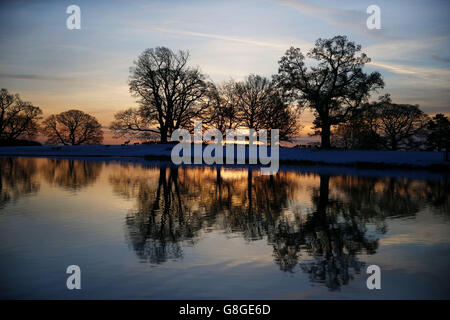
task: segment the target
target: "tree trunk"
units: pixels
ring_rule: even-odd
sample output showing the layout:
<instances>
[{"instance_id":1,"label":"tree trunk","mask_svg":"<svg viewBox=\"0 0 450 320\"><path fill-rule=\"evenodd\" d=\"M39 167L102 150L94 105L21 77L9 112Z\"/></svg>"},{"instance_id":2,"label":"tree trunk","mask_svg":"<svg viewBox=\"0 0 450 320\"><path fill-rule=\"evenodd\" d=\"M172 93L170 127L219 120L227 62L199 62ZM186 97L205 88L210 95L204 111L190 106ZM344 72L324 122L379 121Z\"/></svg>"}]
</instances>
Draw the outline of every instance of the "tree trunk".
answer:
<instances>
[{"instance_id":1,"label":"tree trunk","mask_svg":"<svg viewBox=\"0 0 450 320\"><path fill-rule=\"evenodd\" d=\"M330 125L328 124L323 124L321 130L321 149L330 149L331 147L330 139L331 135Z\"/></svg>"},{"instance_id":2,"label":"tree trunk","mask_svg":"<svg viewBox=\"0 0 450 320\"><path fill-rule=\"evenodd\" d=\"M325 175L321 175L320 178L319 200L317 204L317 210L318 214L326 216L326 211L328 206L329 198L329 186L330 176Z\"/></svg>"},{"instance_id":3,"label":"tree trunk","mask_svg":"<svg viewBox=\"0 0 450 320\"><path fill-rule=\"evenodd\" d=\"M398 148L397 139L393 137L391 139L391 150L396 151Z\"/></svg>"},{"instance_id":4,"label":"tree trunk","mask_svg":"<svg viewBox=\"0 0 450 320\"><path fill-rule=\"evenodd\" d=\"M160 131L160 142L163 143L167 143L168 141L168 134L167 129L163 128L161 128Z\"/></svg>"}]
</instances>

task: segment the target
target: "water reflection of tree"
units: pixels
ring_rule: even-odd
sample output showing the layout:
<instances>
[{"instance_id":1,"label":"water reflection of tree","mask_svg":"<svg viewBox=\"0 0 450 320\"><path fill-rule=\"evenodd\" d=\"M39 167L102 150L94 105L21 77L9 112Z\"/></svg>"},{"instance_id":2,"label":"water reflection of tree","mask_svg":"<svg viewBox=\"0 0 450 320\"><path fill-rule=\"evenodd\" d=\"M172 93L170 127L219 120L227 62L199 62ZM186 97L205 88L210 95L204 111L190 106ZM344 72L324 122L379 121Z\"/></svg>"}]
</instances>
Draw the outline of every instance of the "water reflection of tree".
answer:
<instances>
[{"instance_id":1,"label":"water reflection of tree","mask_svg":"<svg viewBox=\"0 0 450 320\"><path fill-rule=\"evenodd\" d=\"M48 183L56 185L67 190L76 191L94 183L100 174L102 169L103 164L101 162L81 160L63 159L47 159L47 163L40 168L42 174Z\"/></svg>"},{"instance_id":2,"label":"water reflection of tree","mask_svg":"<svg viewBox=\"0 0 450 320\"><path fill-rule=\"evenodd\" d=\"M368 232L367 228L369 224L376 226L377 233L383 233L387 231L385 218L413 216L428 204L441 207L446 202L448 206L448 199L443 201L442 190L446 188L443 182L433 183L415 180L388 178L374 178L343 176L334 177L320 176L320 187L312 191L312 199L313 209L301 226L301 233L297 239L303 239L306 251L315 259L311 261L302 261L300 265L301 269L309 274L311 281L324 283L332 290L336 290L342 285L346 284L352 279L353 275L359 273L363 263L358 261L357 257L359 253L374 254L378 246L378 242L373 233ZM295 261L292 257L292 249L289 264L279 264L282 268L290 270ZM330 192L330 183L333 193Z\"/></svg>"},{"instance_id":3,"label":"water reflection of tree","mask_svg":"<svg viewBox=\"0 0 450 320\"><path fill-rule=\"evenodd\" d=\"M427 181L425 186L423 190L424 197L427 201L429 203L434 207L437 212L444 214L448 217L450 214L450 184L446 175L443 179L436 181Z\"/></svg>"},{"instance_id":4,"label":"water reflection of tree","mask_svg":"<svg viewBox=\"0 0 450 320\"><path fill-rule=\"evenodd\" d=\"M358 211L358 214L376 223L382 229L386 217L407 216L412 216L428 206L433 207L433 212L437 213L448 214L450 211L450 187L447 176L443 175L442 179L430 180L414 180L401 178L353 177L334 177L332 187L340 192L339 195L347 206L351 205L352 209Z\"/></svg>"},{"instance_id":5,"label":"water reflection of tree","mask_svg":"<svg viewBox=\"0 0 450 320\"><path fill-rule=\"evenodd\" d=\"M379 240L370 238L366 231L366 220L355 210L338 199L330 198L330 176L321 176L319 189L314 190L312 195L313 211L308 215L302 227L301 237L304 241L306 250L313 259L300 262L301 269L309 274L311 281L325 283L328 288L335 290L349 282L355 273L359 273L364 263L357 259L357 254L364 252L368 254L375 254Z\"/></svg>"},{"instance_id":6,"label":"water reflection of tree","mask_svg":"<svg viewBox=\"0 0 450 320\"><path fill-rule=\"evenodd\" d=\"M404 179L320 176L314 187L308 190L310 197L309 208L295 208L295 196L306 189L301 186L307 175L290 172L281 172L274 176L261 176L257 170L198 167L162 167L149 169L130 175L130 171L116 172L110 178L116 192L124 196L137 199L136 209L128 215L126 224L128 241L141 259L156 263L182 257L182 244L187 242L193 244L202 233L215 229L239 235L249 241L265 238L273 248L274 261L282 271L294 272L297 267L309 274L311 281L323 283L333 291L349 282L365 263L357 259L360 254L375 254L378 247L377 234L386 232L386 217L413 216L426 205L448 205L444 192L449 188L441 182L431 183Z\"/></svg>"},{"instance_id":7,"label":"water reflection of tree","mask_svg":"<svg viewBox=\"0 0 450 320\"><path fill-rule=\"evenodd\" d=\"M15 200L24 195L36 193L40 187L40 174L44 177L46 181L68 190L75 191L94 183L100 174L102 167L102 163L93 161L74 160L64 159L48 159L26 158L0 158L0 208L4 206L7 202Z\"/></svg>"},{"instance_id":8,"label":"water reflection of tree","mask_svg":"<svg viewBox=\"0 0 450 320\"><path fill-rule=\"evenodd\" d=\"M178 167L160 167L157 174L157 182L147 176L138 176L130 177L123 172L112 175L110 179L115 191L121 194L137 198L137 210L127 216L126 223L128 230L130 244L141 259L154 263L162 263L169 259L180 258L182 254L180 242L185 241L194 242L197 232L202 228L202 220L192 198L196 187L186 183L186 176L180 177Z\"/></svg>"},{"instance_id":9,"label":"water reflection of tree","mask_svg":"<svg viewBox=\"0 0 450 320\"><path fill-rule=\"evenodd\" d=\"M37 169L37 164L35 159L25 158L0 158L0 209L4 207L6 203L17 200L20 197L27 194L34 194L40 189L40 183L36 177Z\"/></svg>"},{"instance_id":10,"label":"water reflection of tree","mask_svg":"<svg viewBox=\"0 0 450 320\"><path fill-rule=\"evenodd\" d=\"M292 191L288 181L283 174L268 177L259 175L254 176L255 171L247 170L247 175L244 179L224 182L217 179L214 185L216 189L221 189L223 184L227 186L227 190L233 193L224 197L220 195L212 199L211 205L218 205L229 209L223 215L222 227L230 232L239 232L247 240L259 240L273 232L273 229L283 211L287 206L287 202L289 195ZM215 215L222 213L214 210L209 205L206 210Z\"/></svg>"}]
</instances>

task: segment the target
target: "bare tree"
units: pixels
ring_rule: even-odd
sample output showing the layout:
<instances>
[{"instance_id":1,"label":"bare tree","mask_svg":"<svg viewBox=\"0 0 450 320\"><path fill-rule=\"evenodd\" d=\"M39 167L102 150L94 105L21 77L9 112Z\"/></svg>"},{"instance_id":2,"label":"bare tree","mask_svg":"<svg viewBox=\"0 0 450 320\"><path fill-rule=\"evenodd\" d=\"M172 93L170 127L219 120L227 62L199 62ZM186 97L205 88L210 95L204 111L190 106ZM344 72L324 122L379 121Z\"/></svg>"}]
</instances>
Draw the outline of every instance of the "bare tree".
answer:
<instances>
[{"instance_id":1,"label":"bare tree","mask_svg":"<svg viewBox=\"0 0 450 320\"><path fill-rule=\"evenodd\" d=\"M271 103L267 106L266 110L262 114L263 121L264 125L270 133L271 129L279 129L279 137L280 141L291 141L293 136L298 133L301 127L299 123L298 118L299 113L297 112L296 108L288 104L283 100L281 95L277 91L273 91L271 98Z\"/></svg>"},{"instance_id":2,"label":"bare tree","mask_svg":"<svg viewBox=\"0 0 450 320\"><path fill-rule=\"evenodd\" d=\"M375 150L383 147L383 140L379 132L380 123L379 122L379 111L376 104L372 103L366 103L361 106L363 107L353 110L351 113L348 120L339 124L333 131L332 141L333 146L346 149L356 149Z\"/></svg>"},{"instance_id":3,"label":"bare tree","mask_svg":"<svg viewBox=\"0 0 450 320\"><path fill-rule=\"evenodd\" d=\"M205 113L202 120L207 124L217 129L225 134L227 129L234 129L239 125L238 120L238 97L236 93L236 83L231 80L220 85L211 85L211 86L208 92L208 108Z\"/></svg>"},{"instance_id":4,"label":"bare tree","mask_svg":"<svg viewBox=\"0 0 450 320\"><path fill-rule=\"evenodd\" d=\"M42 111L39 107L33 105L29 102L25 102L21 100L18 94L10 94L7 89L0 89L0 140L15 140L23 136L31 137L37 133L39 128L38 121L41 119Z\"/></svg>"},{"instance_id":5,"label":"bare tree","mask_svg":"<svg viewBox=\"0 0 450 320\"><path fill-rule=\"evenodd\" d=\"M69 110L56 115L49 116L43 123L43 132L48 138L48 143L55 144L60 143L66 145L97 144L101 144L103 140L103 132L100 123L92 116L79 110Z\"/></svg>"},{"instance_id":6,"label":"bare tree","mask_svg":"<svg viewBox=\"0 0 450 320\"><path fill-rule=\"evenodd\" d=\"M152 49L147 49L140 55L131 68L129 84L131 93L139 99L140 108L120 112L115 116L115 120L110 127L116 132L116 136L122 136L130 134L159 134L161 143L166 143L170 134L175 130L182 127L190 127L193 119L201 117L207 106L202 99L206 96L208 85L205 80L205 76L196 68L188 67L189 53L185 51L174 52L166 47L159 47Z\"/></svg>"},{"instance_id":7,"label":"bare tree","mask_svg":"<svg viewBox=\"0 0 450 320\"><path fill-rule=\"evenodd\" d=\"M427 123L428 117L420 110L418 105L398 104L392 103L389 95L381 96L377 104L379 109L380 133L385 139L385 148L392 150L397 150L401 148L410 148L411 143L414 143L414 140L417 136L425 127Z\"/></svg>"},{"instance_id":8,"label":"bare tree","mask_svg":"<svg viewBox=\"0 0 450 320\"><path fill-rule=\"evenodd\" d=\"M208 94L208 108L204 115L203 120L206 124L218 129L223 133L228 129L245 128L249 128L257 130L263 129L267 129L270 135L271 129L280 129L280 139L287 141L300 129L297 114L282 98L281 92L271 80L257 75L250 75L244 81L240 82L229 81L219 86L212 85Z\"/></svg>"},{"instance_id":9,"label":"bare tree","mask_svg":"<svg viewBox=\"0 0 450 320\"><path fill-rule=\"evenodd\" d=\"M155 124L154 119L145 116L143 108L130 108L123 111L118 112L114 115L115 121L111 123L110 127L113 132L115 137L125 137L144 140L155 139L160 137L159 130L155 128Z\"/></svg>"},{"instance_id":10,"label":"bare tree","mask_svg":"<svg viewBox=\"0 0 450 320\"><path fill-rule=\"evenodd\" d=\"M236 85L236 94L238 98L238 114L240 125L247 128L251 128L257 130L264 129L266 128L265 123L267 109L271 105L273 101L272 97L275 90L276 90L274 84L267 78L251 74L242 82L238 82Z\"/></svg>"},{"instance_id":11,"label":"bare tree","mask_svg":"<svg viewBox=\"0 0 450 320\"><path fill-rule=\"evenodd\" d=\"M358 107L368 99L370 91L382 88L384 84L380 74L376 72L365 74L361 68L371 60L363 53L357 56L362 47L348 40L346 36L337 36L330 39L318 39L313 49L307 54L308 58L316 60L317 64L312 66L308 69L305 63L305 57L299 48L290 48L279 62L279 73L273 77L283 88L291 100L314 110L315 114L315 127L320 129L321 139L321 148L330 149L331 127L345 121L351 111Z\"/></svg>"},{"instance_id":12,"label":"bare tree","mask_svg":"<svg viewBox=\"0 0 450 320\"><path fill-rule=\"evenodd\" d=\"M448 118L443 114L436 114L427 124L427 142L430 150L445 151L449 151L450 147L450 122Z\"/></svg>"},{"instance_id":13,"label":"bare tree","mask_svg":"<svg viewBox=\"0 0 450 320\"><path fill-rule=\"evenodd\" d=\"M257 75L250 75L242 82L236 83L236 94L238 98L238 114L237 116L239 125L247 128L251 128L256 130L267 129L270 134L271 129L279 129L279 139L289 141L294 134L297 133L300 127L298 121L297 112L287 103L283 99L282 93L276 83L267 78Z\"/></svg>"}]
</instances>

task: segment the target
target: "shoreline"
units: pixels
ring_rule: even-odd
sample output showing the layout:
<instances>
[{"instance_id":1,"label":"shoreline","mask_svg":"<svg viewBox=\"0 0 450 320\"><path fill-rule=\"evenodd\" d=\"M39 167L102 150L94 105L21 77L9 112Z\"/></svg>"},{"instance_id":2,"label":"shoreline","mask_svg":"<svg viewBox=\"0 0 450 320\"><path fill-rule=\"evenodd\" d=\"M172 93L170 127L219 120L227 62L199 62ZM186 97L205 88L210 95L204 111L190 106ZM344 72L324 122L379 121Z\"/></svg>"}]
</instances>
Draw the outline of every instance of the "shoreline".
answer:
<instances>
[{"instance_id":1,"label":"shoreline","mask_svg":"<svg viewBox=\"0 0 450 320\"><path fill-rule=\"evenodd\" d=\"M426 170L437 172L450 172L450 162L444 161L442 152L415 151L371 151L349 150L327 150L290 148L280 147L279 152L279 165L325 166L348 167L359 169L381 169ZM67 158L108 158L113 159L140 158L146 160L171 161L171 150L175 144L153 144L151 145L132 145L128 146L112 145L52 146L6 147L0 147L0 157L44 157ZM238 159L235 152L232 163L226 163L227 159L224 155L224 163L213 165L236 166L242 165L253 166L263 166L259 164L249 164L248 148L245 148L245 156ZM236 160L245 161L245 163L238 164ZM225 146L222 153L226 154Z\"/></svg>"},{"instance_id":2,"label":"shoreline","mask_svg":"<svg viewBox=\"0 0 450 320\"><path fill-rule=\"evenodd\" d=\"M295 159L293 160L280 158L279 163L282 165L289 165L296 166L294 165L311 166L322 166L345 167L349 167L357 169L376 169L380 170L389 169L418 170L427 170L437 172L450 172L450 164L442 163L438 163L426 165L417 165L409 164L391 163L363 161L359 161L346 163L337 163L322 161L316 161ZM170 156L147 155L143 157L146 160L172 161ZM215 164L213 165L234 166L240 165L262 167L264 166L261 164L251 164L247 163L243 164L228 164L224 158L223 164ZM187 165L201 165L212 166L207 164L194 164L192 159L192 163Z\"/></svg>"}]
</instances>

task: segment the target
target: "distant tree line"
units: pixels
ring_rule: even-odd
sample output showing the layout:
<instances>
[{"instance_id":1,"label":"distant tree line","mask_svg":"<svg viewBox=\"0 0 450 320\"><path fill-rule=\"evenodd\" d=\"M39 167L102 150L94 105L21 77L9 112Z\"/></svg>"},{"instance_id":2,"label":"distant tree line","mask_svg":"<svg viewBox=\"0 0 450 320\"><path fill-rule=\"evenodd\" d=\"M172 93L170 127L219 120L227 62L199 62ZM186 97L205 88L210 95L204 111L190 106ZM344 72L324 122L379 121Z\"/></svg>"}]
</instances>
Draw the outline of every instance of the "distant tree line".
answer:
<instances>
[{"instance_id":1,"label":"distant tree line","mask_svg":"<svg viewBox=\"0 0 450 320\"><path fill-rule=\"evenodd\" d=\"M300 115L303 109L311 109L314 114L314 133L321 136L321 148L370 149L385 149L389 150L408 149L449 150L449 119L441 113L431 119L416 105L394 103L388 94L373 102L368 101L372 94L385 86L379 72L363 73L363 66L371 60L361 51L361 47L343 36L338 36L328 39L318 39L312 49L304 55L299 48L290 48L279 61L278 73L270 78L252 74L241 81L230 80L221 84L212 83L198 68L189 65L189 53L185 51L173 51L164 47L146 49L134 62L130 70L129 85L130 93L137 99L138 107L132 107L116 113L110 127L116 137L126 137L142 140L157 139L162 143L168 142L173 131L180 128L193 130L193 120L201 120L206 128L214 128L225 134L228 129L244 128L263 129L279 129L281 141L289 141L300 132ZM23 102L18 95L9 94L5 88L1 91L0 141L12 141L25 137L32 137L39 133L45 135L51 144L77 145L82 144L100 144L103 140L103 131L101 125L94 117L79 110L71 110L50 116L41 122L42 110L28 102Z\"/></svg>"},{"instance_id":2,"label":"distant tree line","mask_svg":"<svg viewBox=\"0 0 450 320\"><path fill-rule=\"evenodd\" d=\"M5 89L1 89L0 94L0 145L28 145L30 141L25 139L33 139L36 135L41 134L47 137L49 144L78 145L83 144L101 144L103 140L103 133L100 123L92 116L79 110L69 110L55 115L51 115L41 122L42 116L42 111L39 107L27 102L22 101L18 94L11 94Z\"/></svg>"}]
</instances>

